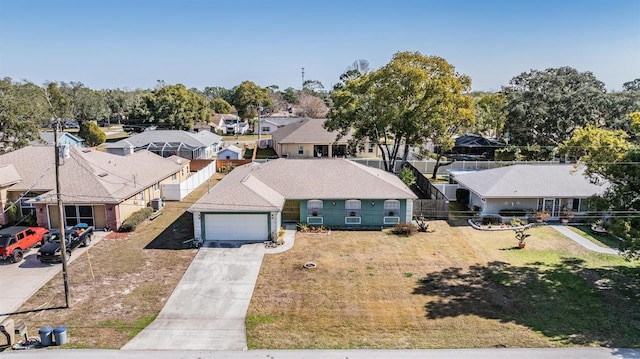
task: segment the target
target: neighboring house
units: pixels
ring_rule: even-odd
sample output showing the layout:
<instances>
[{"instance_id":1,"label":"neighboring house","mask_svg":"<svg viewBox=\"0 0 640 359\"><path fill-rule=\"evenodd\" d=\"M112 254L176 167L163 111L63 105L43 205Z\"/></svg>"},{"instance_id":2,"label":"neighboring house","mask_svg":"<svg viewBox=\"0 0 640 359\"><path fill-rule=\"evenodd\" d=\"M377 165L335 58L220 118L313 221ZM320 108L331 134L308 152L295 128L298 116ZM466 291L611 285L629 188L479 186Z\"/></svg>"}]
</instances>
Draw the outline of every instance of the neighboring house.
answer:
<instances>
[{"instance_id":1,"label":"neighboring house","mask_svg":"<svg viewBox=\"0 0 640 359\"><path fill-rule=\"evenodd\" d=\"M85 146L83 145L84 140L70 133L66 132L60 132L58 136L58 143L61 145L77 146L81 147ZM55 145L55 137L53 131L40 131L40 140L35 140L30 143L33 145Z\"/></svg>"},{"instance_id":2,"label":"neighboring house","mask_svg":"<svg viewBox=\"0 0 640 359\"><path fill-rule=\"evenodd\" d=\"M265 118L260 118L260 134L270 134L280 128L285 126L302 120L302 118L296 117L269 117Z\"/></svg>"},{"instance_id":3,"label":"neighboring house","mask_svg":"<svg viewBox=\"0 0 640 359\"><path fill-rule=\"evenodd\" d=\"M222 137L206 130L195 133L185 131L173 130L157 130L153 131L145 131L122 140L105 145L106 152L123 156L142 150L147 150L163 157L169 157L174 155L191 160L196 159L211 159L219 150L222 147L223 141Z\"/></svg>"},{"instance_id":4,"label":"neighboring house","mask_svg":"<svg viewBox=\"0 0 640 359\"><path fill-rule=\"evenodd\" d=\"M455 139L455 145L446 155L457 160L493 160L495 157L495 151L503 148L507 146L506 144L500 141L473 134L465 134L467 135L460 136Z\"/></svg>"},{"instance_id":5,"label":"neighboring house","mask_svg":"<svg viewBox=\"0 0 640 359\"><path fill-rule=\"evenodd\" d=\"M280 157L294 158L331 157L346 157L348 141L352 138L351 135L347 135L336 141L338 132L328 132L323 126L325 119L299 119L298 121L285 126L272 133L273 148ZM362 158L375 158L380 157L379 149L375 144L367 143L363 151L358 151L355 157Z\"/></svg>"},{"instance_id":6,"label":"neighboring house","mask_svg":"<svg viewBox=\"0 0 640 359\"><path fill-rule=\"evenodd\" d=\"M208 131L214 133L217 131L217 127L212 124L213 123L207 122L198 122L194 125L193 130L195 132Z\"/></svg>"},{"instance_id":7,"label":"neighboring house","mask_svg":"<svg viewBox=\"0 0 640 359\"><path fill-rule=\"evenodd\" d=\"M119 156L86 148L70 147L69 157L61 159L60 174L60 192L64 207L64 222L68 227L82 222L96 227L117 230L132 213L147 206L156 198L162 198L161 187L165 184L178 184L189 176L189 162L177 157L163 158L147 151L140 151L127 156ZM21 216L34 215L38 225L49 228L58 226L59 221L56 190L54 146L29 146L0 156L0 197L5 211L7 202L17 203ZM6 224L9 219L5 212L0 217L0 224Z\"/></svg>"},{"instance_id":8,"label":"neighboring house","mask_svg":"<svg viewBox=\"0 0 640 359\"><path fill-rule=\"evenodd\" d=\"M217 132L225 135L229 135L234 133L228 133L228 126L232 126L232 131L235 130L235 124L243 123L240 117L236 115L230 114L215 114L212 118L211 122ZM248 124L247 127L248 130Z\"/></svg>"},{"instance_id":9,"label":"neighboring house","mask_svg":"<svg viewBox=\"0 0 640 359\"><path fill-rule=\"evenodd\" d=\"M378 228L412 220L413 200L418 197L394 174L366 166L344 159L313 160L309 159L279 159L261 163L252 163L236 168L187 210L194 215L194 237L206 240L242 240L261 241L266 240L281 227L283 222L302 223L335 227L364 228Z\"/></svg>"},{"instance_id":10,"label":"neighboring house","mask_svg":"<svg viewBox=\"0 0 640 359\"><path fill-rule=\"evenodd\" d=\"M243 135L248 133L249 128L249 124L241 121L239 120L225 120L226 125L225 130L222 132L227 135Z\"/></svg>"},{"instance_id":11,"label":"neighboring house","mask_svg":"<svg viewBox=\"0 0 640 359\"><path fill-rule=\"evenodd\" d=\"M599 185L593 184L584 175L583 170L576 170L573 165L512 165L504 167L464 173L457 172L453 179L462 188L468 189L470 193L469 208L476 206L480 209L480 216L490 215L495 216L502 210L508 210L519 209L532 211L545 210L551 215L550 219L558 219L564 207L578 214L588 211L585 199L593 195L601 194L607 189L607 184Z\"/></svg>"},{"instance_id":12,"label":"neighboring house","mask_svg":"<svg viewBox=\"0 0 640 359\"><path fill-rule=\"evenodd\" d=\"M217 157L219 159L225 160L224 159L230 160L229 159L235 160L243 158L242 157L242 149L239 148L233 145L231 145L225 148L224 148L218 152Z\"/></svg>"}]
</instances>

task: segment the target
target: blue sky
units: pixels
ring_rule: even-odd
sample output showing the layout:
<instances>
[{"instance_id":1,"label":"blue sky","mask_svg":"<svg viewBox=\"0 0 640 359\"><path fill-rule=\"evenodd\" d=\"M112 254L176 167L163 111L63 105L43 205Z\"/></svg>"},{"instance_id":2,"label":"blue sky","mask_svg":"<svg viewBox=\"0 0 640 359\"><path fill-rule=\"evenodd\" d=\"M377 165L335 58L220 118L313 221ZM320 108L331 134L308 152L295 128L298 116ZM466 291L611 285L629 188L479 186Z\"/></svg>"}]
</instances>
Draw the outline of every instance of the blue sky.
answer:
<instances>
[{"instance_id":1,"label":"blue sky","mask_svg":"<svg viewBox=\"0 0 640 359\"><path fill-rule=\"evenodd\" d=\"M498 90L517 74L534 69L542 70L551 67L570 66L582 71L590 71L611 90L619 90L624 82L640 77L640 1L636 0L500 0L432 0L344 1L334 0L312 1L257 0L179 1L154 0L68 1L0 0L0 76L42 84L46 81L79 81L92 88L153 88L159 79L169 84L181 83L188 87L220 86L230 88L248 79L262 86L301 87L301 68L305 67L305 79L318 80L327 88L335 84L348 65L359 59L367 59L373 69L384 66L397 51L417 51L423 54L440 56L472 78L474 90Z\"/></svg>"}]
</instances>

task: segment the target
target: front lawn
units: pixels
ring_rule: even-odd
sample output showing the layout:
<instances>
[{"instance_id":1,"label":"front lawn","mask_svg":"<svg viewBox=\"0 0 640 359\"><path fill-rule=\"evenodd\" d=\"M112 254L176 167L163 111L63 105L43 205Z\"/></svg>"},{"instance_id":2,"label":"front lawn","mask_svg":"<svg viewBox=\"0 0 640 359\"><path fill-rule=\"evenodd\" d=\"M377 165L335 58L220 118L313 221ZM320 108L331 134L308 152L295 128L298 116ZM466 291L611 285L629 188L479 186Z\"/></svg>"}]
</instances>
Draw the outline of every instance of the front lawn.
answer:
<instances>
[{"instance_id":1,"label":"front lawn","mask_svg":"<svg viewBox=\"0 0 640 359\"><path fill-rule=\"evenodd\" d=\"M592 227L585 225L580 226L568 226L571 230L579 234L585 238L598 245L603 247L607 247L617 249L619 246L619 240L615 237L611 235L606 234L602 234L594 233L590 228Z\"/></svg>"},{"instance_id":2,"label":"front lawn","mask_svg":"<svg viewBox=\"0 0 640 359\"><path fill-rule=\"evenodd\" d=\"M467 226L452 227L443 221L433 221L436 232L404 237L389 235L384 232L351 232L333 231L329 234L297 234L294 248L286 253L265 256L248 313L247 330L249 348L390 348L460 348L589 346L640 347L640 289L640 269L637 263L629 263L617 256L591 253L548 227L533 228L525 250L514 249L516 242L513 231L495 232L476 231ZM303 263L314 261L318 268L304 269Z\"/></svg>"}]
</instances>

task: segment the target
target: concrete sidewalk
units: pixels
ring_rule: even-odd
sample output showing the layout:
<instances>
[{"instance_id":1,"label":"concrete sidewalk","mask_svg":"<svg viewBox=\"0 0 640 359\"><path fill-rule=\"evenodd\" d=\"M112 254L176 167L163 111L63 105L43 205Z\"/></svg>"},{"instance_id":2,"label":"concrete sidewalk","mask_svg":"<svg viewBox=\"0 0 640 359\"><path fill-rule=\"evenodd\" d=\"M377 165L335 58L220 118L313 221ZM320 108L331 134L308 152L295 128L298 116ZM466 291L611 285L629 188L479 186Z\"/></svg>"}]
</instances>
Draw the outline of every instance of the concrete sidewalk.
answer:
<instances>
[{"instance_id":1,"label":"concrete sidewalk","mask_svg":"<svg viewBox=\"0 0 640 359\"><path fill-rule=\"evenodd\" d=\"M265 251L264 243L242 245L240 248L200 248L198 252L179 283L156 319L121 349L131 350L246 350L245 318Z\"/></svg>"},{"instance_id":2,"label":"concrete sidewalk","mask_svg":"<svg viewBox=\"0 0 640 359\"><path fill-rule=\"evenodd\" d=\"M597 245L576 233L571 230L566 226L560 225L551 225L549 226L584 247L592 251L605 254L619 254L619 250L615 249L602 247Z\"/></svg>"}]
</instances>

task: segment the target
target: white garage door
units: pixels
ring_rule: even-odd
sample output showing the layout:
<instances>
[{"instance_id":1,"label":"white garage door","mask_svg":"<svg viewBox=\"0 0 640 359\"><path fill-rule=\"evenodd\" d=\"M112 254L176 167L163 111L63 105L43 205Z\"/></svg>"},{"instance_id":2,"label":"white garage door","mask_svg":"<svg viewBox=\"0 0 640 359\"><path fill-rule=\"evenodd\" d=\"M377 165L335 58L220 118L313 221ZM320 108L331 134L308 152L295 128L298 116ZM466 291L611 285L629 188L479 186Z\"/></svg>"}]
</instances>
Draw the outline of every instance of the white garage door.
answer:
<instances>
[{"instance_id":1,"label":"white garage door","mask_svg":"<svg viewBox=\"0 0 640 359\"><path fill-rule=\"evenodd\" d=\"M268 239L268 214L208 214L204 216L205 222L205 240L236 240L259 241Z\"/></svg>"}]
</instances>

